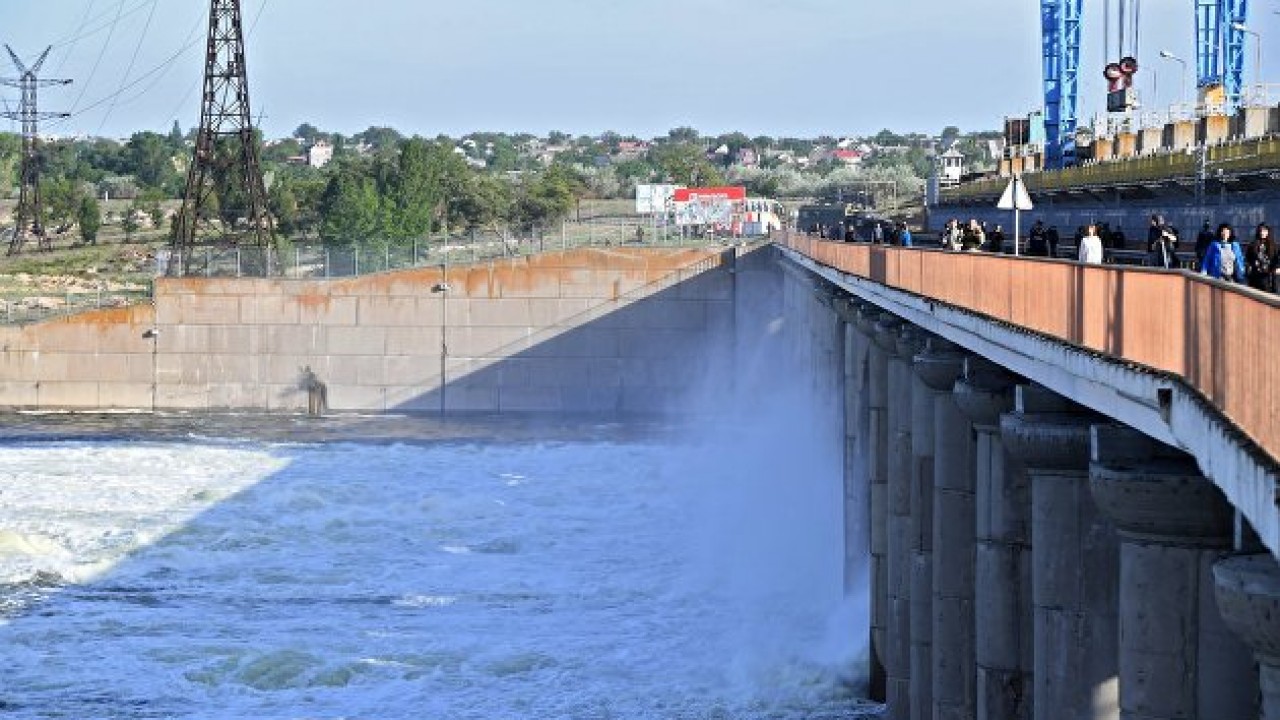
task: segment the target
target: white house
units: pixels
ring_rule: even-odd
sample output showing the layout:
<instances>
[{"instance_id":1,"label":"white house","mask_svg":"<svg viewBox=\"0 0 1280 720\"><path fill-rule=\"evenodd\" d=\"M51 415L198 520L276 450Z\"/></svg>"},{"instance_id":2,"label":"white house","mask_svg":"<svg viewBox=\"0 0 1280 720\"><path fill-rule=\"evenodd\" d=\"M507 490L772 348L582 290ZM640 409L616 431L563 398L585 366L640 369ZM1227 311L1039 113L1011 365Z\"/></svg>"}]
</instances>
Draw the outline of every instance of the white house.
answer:
<instances>
[{"instance_id":1,"label":"white house","mask_svg":"<svg viewBox=\"0 0 1280 720\"><path fill-rule=\"evenodd\" d=\"M964 173L964 156L954 146L939 156L939 181L941 186L948 187L958 185Z\"/></svg>"},{"instance_id":2,"label":"white house","mask_svg":"<svg viewBox=\"0 0 1280 720\"><path fill-rule=\"evenodd\" d=\"M323 140L318 140L307 149L307 163L310 167L317 168L322 168L332 161L334 154L334 149L331 144Z\"/></svg>"}]
</instances>

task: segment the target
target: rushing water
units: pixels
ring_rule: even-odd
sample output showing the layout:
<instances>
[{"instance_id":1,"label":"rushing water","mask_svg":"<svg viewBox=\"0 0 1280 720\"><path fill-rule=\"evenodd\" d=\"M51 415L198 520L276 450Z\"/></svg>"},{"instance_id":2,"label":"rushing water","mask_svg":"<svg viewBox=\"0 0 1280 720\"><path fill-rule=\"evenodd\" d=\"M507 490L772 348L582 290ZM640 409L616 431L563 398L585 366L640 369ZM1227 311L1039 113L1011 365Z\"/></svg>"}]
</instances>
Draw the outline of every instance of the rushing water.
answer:
<instances>
[{"instance_id":1,"label":"rushing water","mask_svg":"<svg viewBox=\"0 0 1280 720\"><path fill-rule=\"evenodd\" d=\"M580 424L532 425L497 419L447 424L418 418L332 419L28 416L7 421L0 459L0 712L7 717L468 718L857 718L871 711L856 699L866 609L842 599L840 489L830 473L802 472L770 443L795 441L730 426L712 434L673 426Z\"/></svg>"}]
</instances>

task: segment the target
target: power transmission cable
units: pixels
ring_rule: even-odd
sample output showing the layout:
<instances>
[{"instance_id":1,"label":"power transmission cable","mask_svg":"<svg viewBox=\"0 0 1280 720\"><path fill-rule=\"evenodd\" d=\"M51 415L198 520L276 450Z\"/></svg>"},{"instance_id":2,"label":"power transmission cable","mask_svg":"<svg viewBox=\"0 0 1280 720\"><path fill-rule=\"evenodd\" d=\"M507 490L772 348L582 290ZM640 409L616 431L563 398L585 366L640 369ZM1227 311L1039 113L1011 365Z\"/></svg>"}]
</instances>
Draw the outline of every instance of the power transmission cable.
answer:
<instances>
[{"instance_id":1,"label":"power transmission cable","mask_svg":"<svg viewBox=\"0 0 1280 720\"><path fill-rule=\"evenodd\" d=\"M110 29L101 49L98 54L92 69L87 78L81 86L81 89L72 107L70 112L74 114L79 108L79 106L94 79L109 46L113 38L124 8L125 1L121 0L117 6L117 11L115 21L111 24Z\"/></svg>"},{"instance_id":2,"label":"power transmission cable","mask_svg":"<svg viewBox=\"0 0 1280 720\"><path fill-rule=\"evenodd\" d=\"M55 42L52 47L58 49L95 35L114 26L117 21L112 12L119 13L119 19L131 16L145 8L151 0L137 0L133 6L125 11L124 7L129 0L120 0L114 9L105 10L94 17L88 22L93 23L112 15L112 19L97 25L88 30L79 30L74 33Z\"/></svg>"},{"instance_id":3,"label":"power transmission cable","mask_svg":"<svg viewBox=\"0 0 1280 720\"><path fill-rule=\"evenodd\" d=\"M108 103L125 92L131 90L157 74L168 69L185 53L200 44L200 40L193 40L181 47L174 53L164 59L161 63L135 78L114 92L97 100L82 108L72 115L47 124L51 126L68 122L73 117L79 116Z\"/></svg>"},{"instance_id":4,"label":"power transmission cable","mask_svg":"<svg viewBox=\"0 0 1280 720\"><path fill-rule=\"evenodd\" d=\"M89 0L79 25L73 34L76 38L71 41L61 53L59 62L55 70L55 74L60 73L70 56L78 42L78 37L84 30L90 20L92 12L96 4L96 0Z\"/></svg>"},{"instance_id":5,"label":"power transmission cable","mask_svg":"<svg viewBox=\"0 0 1280 720\"><path fill-rule=\"evenodd\" d=\"M158 4L158 0L152 0L151 8L141 34L130 61L121 80L120 87L114 95L95 133L100 134L117 106L117 101L124 87L127 83L131 75L154 18Z\"/></svg>"}]
</instances>

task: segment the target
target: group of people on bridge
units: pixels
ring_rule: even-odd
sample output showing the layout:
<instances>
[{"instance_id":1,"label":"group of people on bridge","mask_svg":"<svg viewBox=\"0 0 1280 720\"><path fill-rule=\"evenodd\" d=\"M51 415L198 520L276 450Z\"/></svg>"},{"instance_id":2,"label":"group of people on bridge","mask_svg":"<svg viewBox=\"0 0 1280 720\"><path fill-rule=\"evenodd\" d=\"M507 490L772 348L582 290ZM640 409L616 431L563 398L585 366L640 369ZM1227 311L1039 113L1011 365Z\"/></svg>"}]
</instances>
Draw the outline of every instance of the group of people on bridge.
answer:
<instances>
[{"instance_id":1,"label":"group of people on bridge","mask_svg":"<svg viewBox=\"0 0 1280 720\"><path fill-rule=\"evenodd\" d=\"M1128 248L1125 232L1104 222L1093 223L1077 228L1073 237L1073 246L1064 247L1057 227L1037 219L1017 250L1028 257L1073 258L1083 263L1100 264L1107 261L1142 265L1156 268L1193 270L1214 279L1242 284L1266 292L1280 292L1280 249L1268 224L1260 222L1253 230L1251 240L1242 241L1236 229L1229 223L1213 224L1206 219L1193 244L1185 242L1179 230L1159 215L1152 215L1144 245L1137 248ZM957 218L951 218L937 236L938 247L948 251L1014 254L1013 240L1007 237L1001 224L991 228L973 217L965 224ZM905 224L895 224L886 233L875 233L870 242L912 247L914 239ZM846 241L861 239L846 234Z\"/></svg>"}]
</instances>

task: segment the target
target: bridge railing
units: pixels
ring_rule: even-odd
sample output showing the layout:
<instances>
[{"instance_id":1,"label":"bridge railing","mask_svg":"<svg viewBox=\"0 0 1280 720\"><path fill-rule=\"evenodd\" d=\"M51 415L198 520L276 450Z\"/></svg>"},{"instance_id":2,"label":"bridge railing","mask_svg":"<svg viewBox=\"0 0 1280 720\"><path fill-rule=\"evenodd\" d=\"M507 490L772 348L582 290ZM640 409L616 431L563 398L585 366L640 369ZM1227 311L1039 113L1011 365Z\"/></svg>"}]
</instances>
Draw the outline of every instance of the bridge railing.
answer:
<instances>
[{"instance_id":1,"label":"bridge railing","mask_svg":"<svg viewBox=\"0 0 1280 720\"><path fill-rule=\"evenodd\" d=\"M1190 272L1012 257L978 253L948 253L907 248L837 243L791 234L782 243L823 265L922 297L975 312L1083 348L1179 377L1216 407L1275 461L1280 453L1280 369L1275 338L1280 337L1280 300L1276 296L1213 280Z\"/></svg>"}]
</instances>

